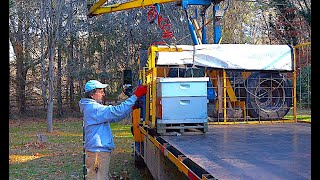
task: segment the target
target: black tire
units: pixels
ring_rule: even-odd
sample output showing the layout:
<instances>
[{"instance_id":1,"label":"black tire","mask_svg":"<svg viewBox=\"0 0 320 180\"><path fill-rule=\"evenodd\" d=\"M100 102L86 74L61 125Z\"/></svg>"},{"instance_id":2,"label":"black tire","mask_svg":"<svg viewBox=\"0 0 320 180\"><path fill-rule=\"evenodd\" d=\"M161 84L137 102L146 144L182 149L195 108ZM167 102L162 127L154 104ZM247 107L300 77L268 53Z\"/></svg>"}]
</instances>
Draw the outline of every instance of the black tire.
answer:
<instances>
[{"instance_id":1,"label":"black tire","mask_svg":"<svg viewBox=\"0 0 320 180\"><path fill-rule=\"evenodd\" d=\"M261 120L269 120L282 119L288 112L292 106L292 83L287 79L280 74L271 72L270 73L266 72L260 72L262 73L257 72L250 75L246 81L246 100L248 112L248 115L253 118L258 118Z\"/></svg>"}]
</instances>

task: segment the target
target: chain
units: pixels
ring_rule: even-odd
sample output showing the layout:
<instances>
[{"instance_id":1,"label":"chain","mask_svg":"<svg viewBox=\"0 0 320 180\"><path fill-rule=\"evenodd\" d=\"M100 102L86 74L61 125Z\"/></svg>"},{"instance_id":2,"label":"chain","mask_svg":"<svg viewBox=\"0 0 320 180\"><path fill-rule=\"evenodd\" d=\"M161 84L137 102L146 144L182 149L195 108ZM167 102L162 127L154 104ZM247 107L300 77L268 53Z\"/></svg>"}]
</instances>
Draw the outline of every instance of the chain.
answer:
<instances>
[{"instance_id":1,"label":"chain","mask_svg":"<svg viewBox=\"0 0 320 180\"><path fill-rule=\"evenodd\" d=\"M156 8L156 6L152 5L149 7L148 14L148 22L151 23L155 22L156 18L157 20L157 24L163 32L162 36L163 42L156 42L152 44L159 44L164 45L168 44L163 40L166 39L172 38L174 37L173 33L171 29L172 29L172 25L170 23L168 18L166 18L162 17Z\"/></svg>"}]
</instances>

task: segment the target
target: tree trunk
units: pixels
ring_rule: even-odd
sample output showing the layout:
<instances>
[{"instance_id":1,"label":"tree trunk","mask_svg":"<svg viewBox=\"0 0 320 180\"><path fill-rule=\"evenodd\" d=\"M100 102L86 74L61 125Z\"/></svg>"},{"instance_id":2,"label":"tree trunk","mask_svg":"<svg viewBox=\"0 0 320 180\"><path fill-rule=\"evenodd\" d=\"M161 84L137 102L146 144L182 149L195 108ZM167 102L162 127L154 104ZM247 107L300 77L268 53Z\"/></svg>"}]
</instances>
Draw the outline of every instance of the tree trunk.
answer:
<instances>
[{"instance_id":1,"label":"tree trunk","mask_svg":"<svg viewBox=\"0 0 320 180\"><path fill-rule=\"evenodd\" d=\"M74 39L73 35L71 35L69 49L70 56L68 62L68 70L69 74L68 78L69 90L69 106L71 109L75 109L74 100L74 81L73 74L74 68L73 66L74 62L73 47L74 43Z\"/></svg>"},{"instance_id":2,"label":"tree trunk","mask_svg":"<svg viewBox=\"0 0 320 180\"><path fill-rule=\"evenodd\" d=\"M84 50L81 45L79 48L79 61L78 72L79 72L83 71L84 63L84 56L83 52ZM80 73L82 74L78 76L79 80L78 78L79 84L79 91L80 97L83 93L84 86L83 81L84 79L82 73Z\"/></svg>"},{"instance_id":3,"label":"tree trunk","mask_svg":"<svg viewBox=\"0 0 320 180\"><path fill-rule=\"evenodd\" d=\"M41 89L42 95L43 107L46 108L47 102L47 97L45 81L46 81L45 64L44 44L45 39L43 33L44 35L43 28L41 28L41 36L40 34L41 42ZM44 14L45 14L44 11L46 8L45 9L45 4L42 0L41 3L41 8L40 23L43 24Z\"/></svg>"},{"instance_id":4,"label":"tree trunk","mask_svg":"<svg viewBox=\"0 0 320 180\"><path fill-rule=\"evenodd\" d=\"M49 74L48 72L49 80L49 90L48 105L47 112L48 132L50 132L50 134L53 130L52 124L53 114L53 105L54 87L54 80L53 65L55 49L54 40L53 42L54 38L52 36L51 38L52 40L50 44L49 63Z\"/></svg>"},{"instance_id":5,"label":"tree trunk","mask_svg":"<svg viewBox=\"0 0 320 180\"><path fill-rule=\"evenodd\" d=\"M62 84L61 82L62 74L61 59L62 61L61 52L62 48L60 47L62 46L59 42L58 51L58 62L57 67L58 65L57 82L57 100L58 112L58 116L61 117L63 116L63 112L62 99Z\"/></svg>"},{"instance_id":6,"label":"tree trunk","mask_svg":"<svg viewBox=\"0 0 320 180\"><path fill-rule=\"evenodd\" d=\"M25 100L25 95L26 75L25 70L24 55L23 42L24 38L23 33L23 24L22 26L23 20L23 15L21 5L18 9L18 14L19 20L17 25L18 29L15 37L15 41L13 41L12 40L14 49L16 56L16 61L17 59L16 67L17 71L16 72L16 84L17 82L16 91L16 95L18 106L19 113L25 113L26 109Z\"/></svg>"},{"instance_id":7,"label":"tree trunk","mask_svg":"<svg viewBox=\"0 0 320 180\"><path fill-rule=\"evenodd\" d=\"M17 92L17 97L18 107L19 113L24 114L26 111L26 106L25 101L26 103L25 93L26 79L26 75L24 65L24 58L22 57L18 57L21 55L18 55L17 58L17 71L16 75L17 89L16 94Z\"/></svg>"},{"instance_id":8,"label":"tree trunk","mask_svg":"<svg viewBox=\"0 0 320 180\"><path fill-rule=\"evenodd\" d=\"M53 114L53 98L55 93L54 92L54 61L56 45L56 41L58 41L60 24L61 20L60 17L62 8L63 0L60 0L57 5L56 8L56 15L57 13L56 19L50 19L51 28L49 30L49 37L48 41L49 49L49 70L48 74L49 78L49 96L48 100L47 117L47 122L48 124L47 129L50 134L53 130L52 124ZM49 8L49 16L53 18L53 15L52 8ZM49 5L52 6L50 3L52 1L49 1Z\"/></svg>"}]
</instances>

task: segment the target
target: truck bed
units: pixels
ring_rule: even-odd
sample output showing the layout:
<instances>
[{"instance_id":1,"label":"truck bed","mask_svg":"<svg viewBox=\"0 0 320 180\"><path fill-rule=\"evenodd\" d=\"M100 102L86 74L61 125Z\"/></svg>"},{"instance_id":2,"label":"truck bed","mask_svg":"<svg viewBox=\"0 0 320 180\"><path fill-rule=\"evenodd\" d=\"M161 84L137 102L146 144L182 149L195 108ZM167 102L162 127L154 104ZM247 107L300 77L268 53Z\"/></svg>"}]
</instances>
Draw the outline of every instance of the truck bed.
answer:
<instances>
[{"instance_id":1,"label":"truck bed","mask_svg":"<svg viewBox=\"0 0 320 180\"><path fill-rule=\"evenodd\" d=\"M226 125L210 125L207 133L185 133L180 136L162 136L160 137L173 146L187 157L205 170L217 179L260 179L311 179L311 124L301 123L276 123L272 124L248 124Z\"/></svg>"}]
</instances>

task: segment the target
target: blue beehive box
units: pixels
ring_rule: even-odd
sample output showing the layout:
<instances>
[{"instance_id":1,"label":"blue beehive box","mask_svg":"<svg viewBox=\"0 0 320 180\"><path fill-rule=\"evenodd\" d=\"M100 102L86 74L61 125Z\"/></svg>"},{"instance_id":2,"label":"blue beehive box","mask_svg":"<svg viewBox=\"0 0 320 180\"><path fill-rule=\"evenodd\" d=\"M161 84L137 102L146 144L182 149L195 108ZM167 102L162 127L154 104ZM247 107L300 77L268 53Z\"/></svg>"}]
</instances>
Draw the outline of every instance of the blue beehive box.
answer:
<instances>
[{"instance_id":1,"label":"blue beehive box","mask_svg":"<svg viewBox=\"0 0 320 180\"><path fill-rule=\"evenodd\" d=\"M157 78L157 115L158 123L202 123L207 122L207 105L208 101L207 96L207 83L210 79L207 77L195 77L191 78Z\"/></svg>"}]
</instances>

